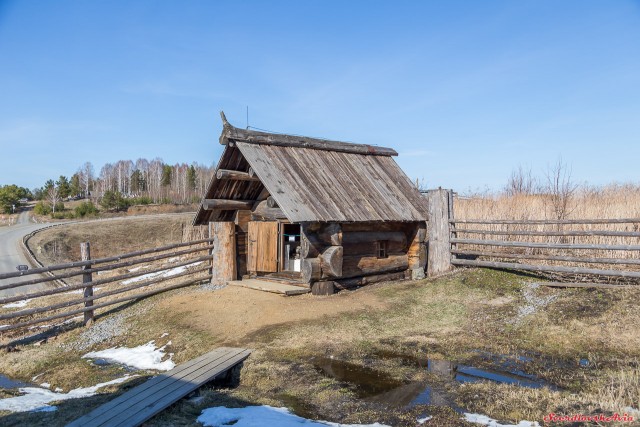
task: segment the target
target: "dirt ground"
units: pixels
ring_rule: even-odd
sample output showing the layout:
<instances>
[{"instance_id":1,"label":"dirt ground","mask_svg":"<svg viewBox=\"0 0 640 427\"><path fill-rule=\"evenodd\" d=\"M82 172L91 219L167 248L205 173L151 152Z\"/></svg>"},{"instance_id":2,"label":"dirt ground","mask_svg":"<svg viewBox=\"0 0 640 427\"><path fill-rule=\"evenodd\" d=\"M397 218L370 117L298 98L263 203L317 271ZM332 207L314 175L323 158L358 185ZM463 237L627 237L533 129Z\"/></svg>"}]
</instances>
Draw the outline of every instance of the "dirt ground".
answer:
<instances>
[{"instance_id":1,"label":"dirt ground","mask_svg":"<svg viewBox=\"0 0 640 427\"><path fill-rule=\"evenodd\" d=\"M196 329L212 334L221 343L228 345L250 344L255 333L269 327L337 315L344 312L370 311L383 309L387 304L383 299L371 292L358 292L342 293L329 297L320 297L309 294L293 297L284 297L278 294L257 291L241 287L228 286L205 297L194 298L193 294L181 294L169 299L165 299L158 303L158 310L182 314L177 322L180 327Z\"/></svg>"}]
</instances>

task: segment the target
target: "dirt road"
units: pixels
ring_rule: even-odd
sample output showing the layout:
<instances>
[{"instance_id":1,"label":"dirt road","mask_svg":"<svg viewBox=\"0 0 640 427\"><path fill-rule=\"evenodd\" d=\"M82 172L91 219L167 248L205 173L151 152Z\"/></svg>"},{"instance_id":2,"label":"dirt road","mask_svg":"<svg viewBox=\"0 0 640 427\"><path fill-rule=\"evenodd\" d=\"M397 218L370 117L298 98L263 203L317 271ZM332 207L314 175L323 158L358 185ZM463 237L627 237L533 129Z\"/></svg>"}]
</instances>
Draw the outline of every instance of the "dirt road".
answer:
<instances>
[{"instance_id":1,"label":"dirt road","mask_svg":"<svg viewBox=\"0 0 640 427\"><path fill-rule=\"evenodd\" d=\"M44 228L51 224L36 224L30 222L30 211L24 211L19 216L15 225L4 227L0 227L0 273L4 273L16 271L16 267L21 264L25 264L33 267L25 255L21 247L21 242L24 236L36 230ZM4 290L0 290L0 296L9 296L18 295L38 290L45 289L49 284L43 283L17 288ZM0 286L15 282L17 279L0 280Z\"/></svg>"}]
</instances>

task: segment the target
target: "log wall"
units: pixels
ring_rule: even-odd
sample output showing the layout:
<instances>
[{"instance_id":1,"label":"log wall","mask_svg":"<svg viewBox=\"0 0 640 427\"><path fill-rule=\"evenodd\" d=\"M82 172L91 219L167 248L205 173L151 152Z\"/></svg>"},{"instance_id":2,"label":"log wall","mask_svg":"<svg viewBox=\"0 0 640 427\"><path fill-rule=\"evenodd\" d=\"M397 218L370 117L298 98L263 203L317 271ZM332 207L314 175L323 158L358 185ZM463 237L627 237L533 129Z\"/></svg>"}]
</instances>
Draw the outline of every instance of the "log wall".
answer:
<instances>
[{"instance_id":1,"label":"log wall","mask_svg":"<svg viewBox=\"0 0 640 427\"><path fill-rule=\"evenodd\" d=\"M356 286L378 280L386 280L390 277L407 277L419 279L424 277L424 268L426 264L426 223L350 223L346 224L330 223L319 223L303 224L301 234L302 276L304 281L311 284L318 283L317 289L323 289L318 293L327 294L328 283L332 282L339 286ZM380 240L386 242L386 256L379 258L377 244Z\"/></svg>"}]
</instances>

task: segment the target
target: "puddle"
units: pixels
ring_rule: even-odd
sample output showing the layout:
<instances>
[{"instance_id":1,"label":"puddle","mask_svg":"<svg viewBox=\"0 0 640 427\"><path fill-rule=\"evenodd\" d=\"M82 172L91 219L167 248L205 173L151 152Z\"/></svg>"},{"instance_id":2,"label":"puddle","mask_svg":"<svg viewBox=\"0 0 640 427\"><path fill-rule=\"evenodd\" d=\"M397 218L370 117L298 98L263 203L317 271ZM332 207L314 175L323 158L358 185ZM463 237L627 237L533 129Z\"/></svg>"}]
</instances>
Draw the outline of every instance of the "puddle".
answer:
<instances>
[{"instance_id":1,"label":"puddle","mask_svg":"<svg viewBox=\"0 0 640 427\"><path fill-rule=\"evenodd\" d=\"M402 386L403 383L394 379L387 375L377 370L346 362L335 359L322 357L312 359L312 363L317 371L322 375L350 384L358 397L365 398L376 396Z\"/></svg>"},{"instance_id":2,"label":"puddle","mask_svg":"<svg viewBox=\"0 0 640 427\"><path fill-rule=\"evenodd\" d=\"M447 391L448 386L470 382L485 381L516 385L522 387L535 388L548 387L554 390L558 388L542 379L525 372L526 365L535 361L529 356L507 356L476 352L480 356L477 364L459 364L448 360L422 359L417 357L391 353L377 354L378 358L399 359L404 364L425 370L436 377L436 381L423 381L401 382L384 373L374 369L330 358L315 358L311 361L318 372L324 376L332 378L349 385L359 398L395 407L411 408L420 405L448 406L459 412L464 410L457 406L451 393ZM589 362L579 361L580 366L587 366Z\"/></svg>"},{"instance_id":3,"label":"puddle","mask_svg":"<svg viewBox=\"0 0 640 427\"><path fill-rule=\"evenodd\" d=\"M15 389L23 387L28 387L33 385L21 381L13 380L5 376L0 374L0 388L7 389Z\"/></svg>"}]
</instances>

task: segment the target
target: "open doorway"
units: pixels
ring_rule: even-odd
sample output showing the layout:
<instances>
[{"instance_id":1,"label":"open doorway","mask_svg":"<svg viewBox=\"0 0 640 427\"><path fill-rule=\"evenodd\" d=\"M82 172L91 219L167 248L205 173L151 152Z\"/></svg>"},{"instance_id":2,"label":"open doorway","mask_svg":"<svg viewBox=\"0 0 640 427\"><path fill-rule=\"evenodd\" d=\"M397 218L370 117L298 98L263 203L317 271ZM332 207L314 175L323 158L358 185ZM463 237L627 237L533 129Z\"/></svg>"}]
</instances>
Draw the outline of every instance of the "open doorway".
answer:
<instances>
[{"instance_id":1,"label":"open doorway","mask_svg":"<svg viewBox=\"0 0 640 427\"><path fill-rule=\"evenodd\" d=\"M300 275L301 269L300 249L301 237L301 226L298 224L291 224L281 223L281 265L280 271L283 272Z\"/></svg>"},{"instance_id":2,"label":"open doorway","mask_svg":"<svg viewBox=\"0 0 640 427\"><path fill-rule=\"evenodd\" d=\"M274 221L251 221L248 225L248 232L247 271L252 276L277 276L297 279L301 278L301 261L300 257L301 225Z\"/></svg>"}]
</instances>

